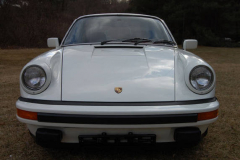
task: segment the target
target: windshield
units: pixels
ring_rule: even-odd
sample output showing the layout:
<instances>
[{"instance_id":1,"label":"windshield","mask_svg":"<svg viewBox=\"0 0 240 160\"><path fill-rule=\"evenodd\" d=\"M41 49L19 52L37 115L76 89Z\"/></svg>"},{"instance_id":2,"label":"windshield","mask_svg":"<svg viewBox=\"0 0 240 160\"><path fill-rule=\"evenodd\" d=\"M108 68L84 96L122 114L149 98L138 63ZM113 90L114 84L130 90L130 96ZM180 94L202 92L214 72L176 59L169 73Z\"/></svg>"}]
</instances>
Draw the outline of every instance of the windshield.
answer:
<instances>
[{"instance_id":1,"label":"windshield","mask_svg":"<svg viewBox=\"0 0 240 160\"><path fill-rule=\"evenodd\" d=\"M164 40L172 41L171 37L164 26L161 21L152 18L132 16L99 16L95 17L90 17L77 20L69 32L63 44L64 45L76 44L83 43L90 43L101 42L111 40L115 40L137 38L142 38L149 39L153 41L157 41Z\"/></svg>"}]
</instances>

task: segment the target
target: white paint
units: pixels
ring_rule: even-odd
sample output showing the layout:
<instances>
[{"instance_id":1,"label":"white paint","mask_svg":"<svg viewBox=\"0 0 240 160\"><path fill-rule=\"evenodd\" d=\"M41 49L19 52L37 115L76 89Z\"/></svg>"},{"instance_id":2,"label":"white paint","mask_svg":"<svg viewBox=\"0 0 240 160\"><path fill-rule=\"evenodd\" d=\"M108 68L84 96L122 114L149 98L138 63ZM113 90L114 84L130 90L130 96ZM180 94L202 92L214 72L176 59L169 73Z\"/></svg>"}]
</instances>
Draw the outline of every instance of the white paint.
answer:
<instances>
[{"instance_id":1,"label":"white paint","mask_svg":"<svg viewBox=\"0 0 240 160\"><path fill-rule=\"evenodd\" d=\"M174 101L174 50L168 47L160 47L146 46L142 49L135 49L135 50L127 48L115 48L97 49L92 46L83 46L77 46L65 47L63 57L62 96L62 100L67 101L88 101L129 102L138 101L136 102L145 101ZM116 87L122 87L123 91L119 94L115 93L114 88Z\"/></svg>"},{"instance_id":2,"label":"white paint","mask_svg":"<svg viewBox=\"0 0 240 160\"><path fill-rule=\"evenodd\" d=\"M183 47L184 50L191 49L196 49L198 44L198 41L194 39L186 39L188 40L184 40Z\"/></svg>"},{"instance_id":3,"label":"white paint","mask_svg":"<svg viewBox=\"0 0 240 160\"><path fill-rule=\"evenodd\" d=\"M57 38L49 38L48 37L47 42L48 47L53 47L58 48L59 46L59 39Z\"/></svg>"}]
</instances>

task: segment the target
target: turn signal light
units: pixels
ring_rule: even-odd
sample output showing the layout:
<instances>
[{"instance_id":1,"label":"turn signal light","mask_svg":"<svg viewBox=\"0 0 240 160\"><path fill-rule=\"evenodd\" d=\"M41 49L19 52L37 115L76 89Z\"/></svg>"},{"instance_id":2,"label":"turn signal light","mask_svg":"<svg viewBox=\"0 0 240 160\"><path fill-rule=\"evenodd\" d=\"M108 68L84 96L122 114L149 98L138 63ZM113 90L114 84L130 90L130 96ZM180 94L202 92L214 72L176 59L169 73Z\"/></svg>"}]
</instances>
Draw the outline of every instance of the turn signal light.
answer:
<instances>
[{"instance_id":1,"label":"turn signal light","mask_svg":"<svg viewBox=\"0 0 240 160\"><path fill-rule=\"evenodd\" d=\"M198 121L212 119L217 117L218 115L218 110L214 110L214 111L199 113L198 114Z\"/></svg>"},{"instance_id":2,"label":"turn signal light","mask_svg":"<svg viewBox=\"0 0 240 160\"><path fill-rule=\"evenodd\" d=\"M27 119L33 120L37 120L37 113L35 112L26 111L19 109L17 109L17 115L22 118Z\"/></svg>"}]
</instances>

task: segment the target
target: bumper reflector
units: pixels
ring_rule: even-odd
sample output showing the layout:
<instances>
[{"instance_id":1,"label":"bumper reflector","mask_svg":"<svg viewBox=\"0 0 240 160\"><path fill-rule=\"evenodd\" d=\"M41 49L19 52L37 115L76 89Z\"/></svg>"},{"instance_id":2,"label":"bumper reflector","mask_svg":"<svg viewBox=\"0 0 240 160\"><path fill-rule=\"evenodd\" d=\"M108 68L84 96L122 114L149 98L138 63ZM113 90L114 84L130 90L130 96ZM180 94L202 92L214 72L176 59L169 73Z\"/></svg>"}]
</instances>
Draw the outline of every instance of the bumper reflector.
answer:
<instances>
[{"instance_id":1,"label":"bumper reflector","mask_svg":"<svg viewBox=\"0 0 240 160\"><path fill-rule=\"evenodd\" d=\"M218 115L218 110L214 110L214 111L199 113L198 114L198 121L212 119L217 117Z\"/></svg>"},{"instance_id":2,"label":"bumper reflector","mask_svg":"<svg viewBox=\"0 0 240 160\"><path fill-rule=\"evenodd\" d=\"M27 119L33 120L37 120L37 112L33 112L21 110L22 109L17 109L17 115L22 118Z\"/></svg>"}]
</instances>

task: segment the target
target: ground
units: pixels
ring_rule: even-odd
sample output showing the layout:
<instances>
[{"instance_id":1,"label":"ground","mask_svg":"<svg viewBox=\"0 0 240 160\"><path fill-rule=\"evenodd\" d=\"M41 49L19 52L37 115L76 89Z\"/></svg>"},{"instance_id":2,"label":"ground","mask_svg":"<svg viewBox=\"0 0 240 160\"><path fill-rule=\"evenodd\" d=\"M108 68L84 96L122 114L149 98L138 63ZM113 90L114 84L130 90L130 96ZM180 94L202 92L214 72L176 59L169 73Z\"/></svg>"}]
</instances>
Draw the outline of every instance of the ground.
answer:
<instances>
[{"instance_id":1,"label":"ground","mask_svg":"<svg viewBox=\"0 0 240 160\"><path fill-rule=\"evenodd\" d=\"M196 50L191 51L206 60L215 70L217 75L217 83L216 96L220 103L220 111L218 121L213 124L209 127L209 133L198 146L188 148L184 147L176 147L172 146L168 147L150 148L119 148L115 147L111 148L94 148L72 149L45 149L35 144L32 138L29 134L25 124L20 123L16 118L16 112L15 103L20 95L19 90L19 75L22 68L26 63L36 56L50 49L27 49L5 50L0 50L0 134L0 159L57 159L141 159L240 159L240 122L239 118L240 108L240 48L222 48L200 47Z\"/></svg>"}]
</instances>

